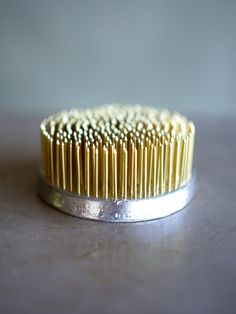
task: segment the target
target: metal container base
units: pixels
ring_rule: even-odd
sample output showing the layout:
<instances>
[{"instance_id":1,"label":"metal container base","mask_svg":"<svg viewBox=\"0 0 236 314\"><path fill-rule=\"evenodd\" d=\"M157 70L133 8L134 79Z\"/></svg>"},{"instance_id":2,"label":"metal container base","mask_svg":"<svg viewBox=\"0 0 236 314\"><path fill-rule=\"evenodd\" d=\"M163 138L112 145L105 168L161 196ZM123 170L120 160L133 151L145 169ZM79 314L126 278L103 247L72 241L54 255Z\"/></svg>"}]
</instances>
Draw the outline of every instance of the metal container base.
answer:
<instances>
[{"instance_id":1,"label":"metal container base","mask_svg":"<svg viewBox=\"0 0 236 314\"><path fill-rule=\"evenodd\" d=\"M63 212L77 217L107 222L136 222L156 219L165 217L174 213L184 208L192 199L195 193L196 179L196 173L194 170L191 180L184 186L171 192L155 197L133 200L125 200L121 199L117 200L109 199L102 199L79 196L75 193L68 192L47 183L40 172L39 174L38 183L38 191L41 198L47 203L59 210Z\"/></svg>"}]
</instances>

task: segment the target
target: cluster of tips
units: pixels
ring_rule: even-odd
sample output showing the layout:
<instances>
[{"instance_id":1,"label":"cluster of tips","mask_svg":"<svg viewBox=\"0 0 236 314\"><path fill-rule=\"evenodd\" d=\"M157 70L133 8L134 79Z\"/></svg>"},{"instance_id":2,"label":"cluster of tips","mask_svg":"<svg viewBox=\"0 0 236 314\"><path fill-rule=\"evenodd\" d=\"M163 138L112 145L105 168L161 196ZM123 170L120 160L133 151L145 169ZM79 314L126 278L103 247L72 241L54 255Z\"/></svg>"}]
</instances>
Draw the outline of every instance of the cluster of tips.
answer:
<instances>
[{"instance_id":1,"label":"cluster of tips","mask_svg":"<svg viewBox=\"0 0 236 314\"><path fill-rule=\"evenodd\" d=\"M195 131L194 124L178 113L171 115L168 111L147 107L124 105L111 105L87 110L73 109L69 111L63 111L44 120L41 125L41 162L42 174L46 181L52 185L67 191L76 193L82 196L105 199L135 199L153 197L175 190L185 185L191 178Z\"/></svg>"}]
</instances>

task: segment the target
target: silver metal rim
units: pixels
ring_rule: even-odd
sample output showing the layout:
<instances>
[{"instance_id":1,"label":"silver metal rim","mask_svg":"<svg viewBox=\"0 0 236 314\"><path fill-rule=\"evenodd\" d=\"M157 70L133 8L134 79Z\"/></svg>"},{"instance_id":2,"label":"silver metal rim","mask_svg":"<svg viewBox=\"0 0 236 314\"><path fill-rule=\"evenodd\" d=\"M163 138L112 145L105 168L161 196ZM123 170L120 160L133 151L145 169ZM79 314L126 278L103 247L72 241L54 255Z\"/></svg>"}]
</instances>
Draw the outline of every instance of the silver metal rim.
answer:
<instances>
[{"instance_id":1,"label":"silver metal rim","mask_svg":"<svg viewBox=\"0 0 236 314\"><path fill-rule=\"evenodd\" d=\"M59 210L63 212L77 217L96 220L98 221L113 222L135 222L162 218L172 214L184 208L192 199L195 193L196 177L196 173L194 172L191 180L186 185L179 189L169 193L156 197L144 199L130 200L110 200L91 198L78 196L77 194L65 191L55 187L46 182L41 173L39 173L38 188L40 197L47 203Z\"/></svg>"}]
</instances>

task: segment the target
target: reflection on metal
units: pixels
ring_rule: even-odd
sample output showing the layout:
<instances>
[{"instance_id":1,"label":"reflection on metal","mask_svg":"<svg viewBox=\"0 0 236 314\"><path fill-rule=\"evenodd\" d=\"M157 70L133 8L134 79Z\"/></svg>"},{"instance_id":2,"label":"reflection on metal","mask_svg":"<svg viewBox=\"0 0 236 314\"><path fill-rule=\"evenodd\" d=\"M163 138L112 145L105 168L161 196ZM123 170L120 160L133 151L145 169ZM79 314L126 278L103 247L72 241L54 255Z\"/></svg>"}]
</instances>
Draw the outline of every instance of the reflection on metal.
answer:
<instances>
[{"instance_id":1,"label":"reflection on metal","mask_svg":"<svg viewBox=\"0 0 236 314\"><path fill-rule=\"evenodd\" d=\"M194 196L195 188L196 174L194 172L190 181L184 186L174 191L155 197L133 200L126 200L102 199L78 196L76 193L64 191L63 189L57 188L46 182L41 173L39 175L39 194L43 200L61 211L77 217L90 219L109 222L133 222L149 220L165 217L180 210L188 204Z\"/></svg>"}]
</instances>

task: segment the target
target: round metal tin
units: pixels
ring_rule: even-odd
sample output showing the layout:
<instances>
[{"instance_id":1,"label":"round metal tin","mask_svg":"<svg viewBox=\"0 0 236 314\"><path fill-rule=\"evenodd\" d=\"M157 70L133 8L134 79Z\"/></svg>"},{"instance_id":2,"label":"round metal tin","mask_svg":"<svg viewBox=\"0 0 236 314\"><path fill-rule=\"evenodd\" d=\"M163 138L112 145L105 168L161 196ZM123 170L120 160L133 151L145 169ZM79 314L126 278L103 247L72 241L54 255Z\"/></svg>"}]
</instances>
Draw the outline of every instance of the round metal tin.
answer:
<instances>
[{"instance_id":1,"label":"round metal tin","mask_svg":"<svg viewBox=\"0 0 236 314\"><path fill-rule=\"evenodd\" d=\"M133 200L125 200L121 199L117 200L111 199L101 199L79 196L75 193L68 192L47 183L41 174L39 172L38 189L40 197L47 203L59 210L63 212L77 217L108 222L136 222L156 219L165 217L178 211L185 207L192 199L195 192L196 178L196 174L194 171L191 180L184 186L171 192L155 197Z\"/></svg>"}]
</instances>

